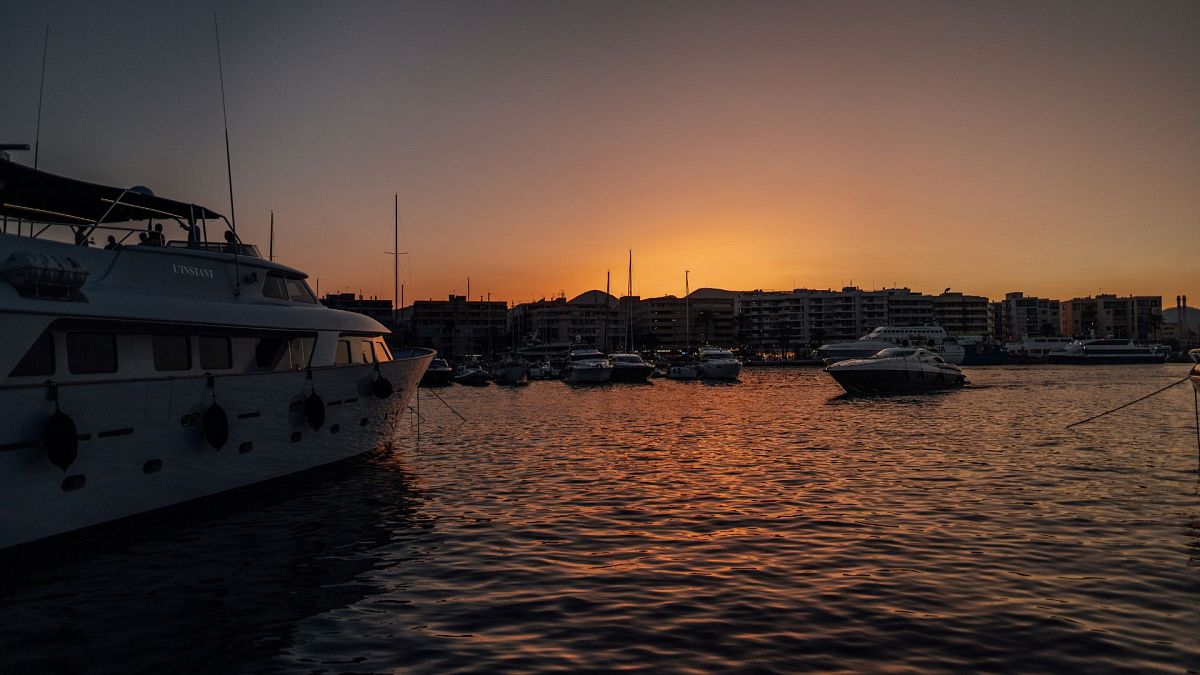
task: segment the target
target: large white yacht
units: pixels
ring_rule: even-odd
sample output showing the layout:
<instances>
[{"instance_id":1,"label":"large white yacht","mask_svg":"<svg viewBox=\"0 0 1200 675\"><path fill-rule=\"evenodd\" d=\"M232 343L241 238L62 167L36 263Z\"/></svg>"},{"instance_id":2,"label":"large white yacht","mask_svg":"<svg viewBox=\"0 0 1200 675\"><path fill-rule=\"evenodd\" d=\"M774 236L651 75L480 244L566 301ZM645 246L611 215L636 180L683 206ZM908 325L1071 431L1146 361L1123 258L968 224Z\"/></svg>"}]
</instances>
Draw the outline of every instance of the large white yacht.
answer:
<instances>
[{"instance_id":1,"label":"large white yacht","mask_svg":"<svg viewBox=\"0 0 1200 675\"><path fill-rule=\"evenodd\" d=\"M576 347L570 351L568 362L562 372L562 377L565 382L572 384L597 384L610 382L613 371L612 364L596 348L586 347Z\"/></svg>"},{"instance_id":2,"label":"large white yacht","mask_svg":"<svg viewBox=\"0 0 1200 675\"><path fill-rule=\"evenodd\" d=\"M1070 337L1052 336L1028 336L1020 340L1005 343L1004 350L1013 361L1043 361L1049 357L1051 353L1062 350L1074 340Z\"/></svg>"},{"instance_id":3,"label":"large white yacht","mask_svg":"<svg viewBox=\"0 0 1200 675\"><path fill-rule=\"evenodd\" d=\"M817 355L828 365L842 360L871 357L884 348L899 346L924 347L936 352L947 362L953 364L961 364L966 350L942 326L934 325L908 327L880 326L854 341L826 344L817 349Z\"/></svg>"},{"instance_id":4,"label":"large white yacht","mask_svg":"<svg viewBox=\"0 0 1200 675\"><path fill-rule=\"evenodd\" d=\"M698 370L701 378L708 379L736 380L741 372L743 366L733 353L726 349L716 348L701 348L698 352Z\"/></svg>"},{"instance_id":5,"label":"large white yacht","mask_svg":"<svg viewBox=\"0 0 1200 675\"><path fill-rule=\"evenodd\" d=\"M61 177L17 164L0 153L0 423L0 490L4 504L0 525L0 550L178 504L346 459L391 443L401 428L402 414L433 354L430 350L391 351L383 339L388 331L372 318L320 306L299 270L268 261L230 232L221 241L209 242L206 234L226 230L225 218L204 207L158 197L144 188L114 188ZM188 233L183 241L166 241L163 227Z\"/></svg>"}]
</instances>

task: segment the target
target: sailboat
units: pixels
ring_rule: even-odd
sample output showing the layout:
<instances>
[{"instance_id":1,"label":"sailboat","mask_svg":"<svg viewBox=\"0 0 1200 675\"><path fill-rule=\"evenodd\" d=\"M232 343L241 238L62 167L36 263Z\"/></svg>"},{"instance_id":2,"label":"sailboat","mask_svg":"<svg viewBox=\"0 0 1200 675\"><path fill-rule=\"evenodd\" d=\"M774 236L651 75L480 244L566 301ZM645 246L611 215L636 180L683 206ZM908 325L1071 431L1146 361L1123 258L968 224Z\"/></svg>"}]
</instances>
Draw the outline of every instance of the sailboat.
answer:
<instances>
[{"instance_id":1,"label":"sailboat","mask_svg":"<svg viewBox=\"0 0 1200 675\"><path fill-rule=\"evenodd\" d=\"M647 382L655 370L654 366L648 363L639 355L633 351L632 340L632 251L630 251L627 283L626 310L626 329L624 338L624 351L620 353L615 353L610 356L612 367L611 382L622 382L643 383Z\"/></svg>"}]
</instances>

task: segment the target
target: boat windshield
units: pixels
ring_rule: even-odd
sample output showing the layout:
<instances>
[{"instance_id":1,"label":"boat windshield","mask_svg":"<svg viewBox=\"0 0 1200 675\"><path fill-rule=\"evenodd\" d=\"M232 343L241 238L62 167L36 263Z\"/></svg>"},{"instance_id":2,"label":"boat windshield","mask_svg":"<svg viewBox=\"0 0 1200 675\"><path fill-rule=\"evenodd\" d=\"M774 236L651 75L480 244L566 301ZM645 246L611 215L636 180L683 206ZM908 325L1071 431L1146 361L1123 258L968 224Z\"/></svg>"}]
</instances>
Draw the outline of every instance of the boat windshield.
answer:
<instances>
[{"instance_id":1,"label":"boat windshield","mask_svg":"<svg viewBox=\"0 0 1200 675\"><path fill-rule=\"evenodd\" d=\"M633 354L617 354L610 357L614 363L619 363L640 364L645 362L639 355Z\"/></svg>"},{"instance_id":2,"label":"boat windshield","mask_svg":"<svg viewBox=\"0 0 1200 675\"><path fill-rule=\"evenodd\" d=\"M879 351L874 358L910 357L916 354L917 350L905 348L888 348Z\"/></svg>"}]
</instances>

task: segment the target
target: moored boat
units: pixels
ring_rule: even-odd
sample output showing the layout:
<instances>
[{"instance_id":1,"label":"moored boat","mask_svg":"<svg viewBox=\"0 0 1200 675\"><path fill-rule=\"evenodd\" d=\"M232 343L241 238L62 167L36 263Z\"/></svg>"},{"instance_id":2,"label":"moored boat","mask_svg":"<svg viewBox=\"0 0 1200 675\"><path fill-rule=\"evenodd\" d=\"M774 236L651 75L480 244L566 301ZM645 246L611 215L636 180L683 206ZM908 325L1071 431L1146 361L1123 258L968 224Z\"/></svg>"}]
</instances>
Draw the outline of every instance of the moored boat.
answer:
<instances>
[{"instance_id":1,"label":"moored boat","mask_svg":"<svg viewBox=\"0 0 1200 675\"><path fill-rule=\"evenodd\" d=\"M704 379L736 380L740 375L742 368L742 364L733 353L726 349L714 348L701 348L698 353L698 361L697 368L699 376Z\"/></svg>"},{"instance_id":2,"label":"moored boat","mask_svg":"<svg viewBox=\"0 0 1200 675\"><path fill-rule=\"evenodd\" d=\"M519 359L512 355L503 357L494 365L492 370L493 380L498 384L513 386L528 384L529 380L529 368Z\"/></svg>"},{"instance_id":3,"label":"moored boat","mask_svg":"<svg viewBox=\"0 0 1200 675\"><path fill-rule=\"evenodd\" d=\"M611 363L596 348L586 347L576 347L570 351L567 363L562 372L562 377L565 382L572 384L598 384L610 382L613 371Z\"/></svg>"},{"instance_id":4,"label":"moored boat","mask_svg":"<svg viewBox=\"0 0 1200 675\"><path fill-rule=\"evenodd\" d=\"M962 363L965 350L942 326L927 325L906 327L888 326L879 326L857 340L825 344L818 348L816 352L817 356L827 365L843 360L870 357L886 348L898 346L918 348L927 348L938 353L946 362L954 364Z\"/></svg>"},{"instance_id":5,"label":"moored boat","mask_svg":"<svg viewBox=\"0 0 1200 675\"><path fill-rule=\"evenodd\" d=\"M962 387L967 382L961 370L932 351L922 348L895 347L882 350L870 358L846 360L827 366L825 370L850 394L909 393Z\"/></svg>"},{"instance_id":6,"label":"moored boat","mask_svg":"<svg viewBox=\"0 0 1200 675\"><path fill-rule=\"evenodd\" d=\"M1162 363L1166 361L1170 351L1161 350L1152 345L1138 344L1128 339L1095 338L1073 341L1062 347L1049 353L1045 359L1047 363L1079 365L1108 365Z\"/></svg>"},{"instance_id":7,"label":"moored boat","mask_svg":"<svg viewBox=\"0 0 1200 675\"><path fill-rule=\"evenodd\" d=\"M638 354L611 354L610 359L612 367L611 379L613 382L642 383L647 382L654 372L654 366L648 363Z\"/></svg>"},{"instance_id":8,"label":"moored boat","mask_svg":"<svg viewBox=\"0 0 1200 675\"><path fill-rule=\"evenodd\" d=\"M145 189L125 189L82 182L22 166L0 155L0 211L6 227L0 238L0 398L0 487L6 516L0 520L0 549L21 545L200 499L343 460L385 446L403 429L400 418L433 354L430 350L390 350L383 338L389 331L370 317L320 306L301 271L264 259L255 247L242 243L224 217L202 206L161 198ZM166 241L163 225L185 229L186 241ZM224 241L208 241L207 232L227 229ZM109 237L105 248L91 247L91 239Z\"/></svg>"},{"instance_id":9,"label":"moored boat","mask_svg":"<svg viewBox=\"0 0 1200 675\"><path fill-rule=\"evenodd\" d=\"M445 359L439 358L433 358L420 381L421 386L443 386L448 385L453 381L454 371L449 365Z\"/></svg>"},{"instance_id":10,"label":"moored boat","mask_svg":"<svg viewBox=\"0 0 1200 675\"><path fill-rule=\"evenodd\" d=\"M468 363L460 366L453 378L454 382L461 385L472 386L485 386L489 384L491 380L491 374L486 371L483 367L475 363Z\"/></svg>"}]
</instances>

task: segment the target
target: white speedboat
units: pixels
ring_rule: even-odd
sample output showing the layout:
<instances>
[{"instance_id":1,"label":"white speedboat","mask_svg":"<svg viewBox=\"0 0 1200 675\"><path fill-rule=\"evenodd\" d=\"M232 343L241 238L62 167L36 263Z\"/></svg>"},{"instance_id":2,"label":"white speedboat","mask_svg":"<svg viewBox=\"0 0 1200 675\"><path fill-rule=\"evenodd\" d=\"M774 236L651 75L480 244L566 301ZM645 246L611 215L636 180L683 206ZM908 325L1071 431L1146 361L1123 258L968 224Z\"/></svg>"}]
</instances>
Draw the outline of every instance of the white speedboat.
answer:
<instances>
[{"instance_id":1,"label":"white speedboat","mask_svg":"<svg viewBox=\"0 0 1200 675\"><path fill-rule=\"evenodd\" d=\"M817 351L817 356L828 365L842 360L871 357L883 349L897 346L926 348L941 355L946 362L954 364L961 364L966 350L941 325L905 327L881 326L856 340L822 345Z\"/></svg>"},{"instance_id":2,"label":"white speedboat","mask_svg":"<svg viewBox=\"0 0 1200 675\"><path fill-rule=\"evenodd\" d=\"M694 362L683 362L670 365L667 369L665 375L668 379L679 380L693 380L700 379L700 368L698 363Z\"/></svg>"},{"instance_id":3,"label":"white speedboat","mask_svg":"<svg viewBox=\"0 0 1200 675\"><path fill-rule=\"evenodd\" d=\"M742 369L742 364L733 353L726 349L714 348L701 348L698 353L698 373L701 378L706 379L736 380L739 376Z\"/></svg>"},{"instance_id":4,"label":"white speedboat","mask_svg":"<svg viewBox=\"0 0 1200 675\"><path fill-rule=\"evenodd\" d=\"M615 382L625 382L642 383L647 382L654 371L654 366L648 363L638 354L611 354L610 359L612 367L612 373L611 380Z\"/></svg>"},{"instance_id":5,"label":"white speedboat","mask_svg":"<svg viewBox=\"0 0 1200 675\"><path fill-rule=\"evenodd\" d=\"M486 371L483 367L475 363L468 363L460 366L453 378L454 382L461 385L472 386L487 386L491 380L491 374Z\"/></svg>"},{"instance_id":6,"label":"white speedboat","mask_svg":"<svg viewBox=\"0 0 1200 675\"><path fill-rule=\"evenodd\" d=\"M1050 363L1081 365L1103 365L1161 363L1165 362L1169 352L1158 349L1152 345L1139 344L1127 339L1096 338L1073 341L1062 347L1049 353L1045 360Z\"/></svg>"},{"instance_id":7,"label":"white speedboat","mask_svg":"<svg viewBox=\"0 0 1200 675\"><path fill-rule=\"evenodd\" d=\"M611 363L596 349L589 347L577 347L570 351L567 364L562 371L562 377L565 382L572 384L593 384L606 383L611 381L613 370Z\"/></svg>"},{"instance_id":8,"label":"white speedboat","mask_svg":"<svg viewBox=\"0 0 1200 675\"><path fill-rule=\"evenodd\" d=\"M904 393L960 387L965 384L965 376L957 366L947 363L940 355L923 348L894 347L882 350L870 358L846 360L827 366L825 370L850 394Z\"/></svg>"},{"instance_id":9,"label":"white speedboat","mask_svg":"<svg viewBox=\"0 0 1200 675\"><path fill-rule=\"evenodd\" d=\"M0 492L3 496L0 549L22 545L191 501L346 459L386 445L407 428L401 416L434 352L427 350L390 351L383 338L388 331L372 318L319 305L301 271L263 259L255 247L241 243L230 228L223 241L209 242L206 234L224 231L223 217L207 208L154 196L149 190L108 187L57 176L12 162L0 153L0 336ZM149 236L136 245L148 222L188 231L185 242ZM89 246L93 239L111 238L106 249Z\"/></svg>"}]
</instances>

